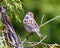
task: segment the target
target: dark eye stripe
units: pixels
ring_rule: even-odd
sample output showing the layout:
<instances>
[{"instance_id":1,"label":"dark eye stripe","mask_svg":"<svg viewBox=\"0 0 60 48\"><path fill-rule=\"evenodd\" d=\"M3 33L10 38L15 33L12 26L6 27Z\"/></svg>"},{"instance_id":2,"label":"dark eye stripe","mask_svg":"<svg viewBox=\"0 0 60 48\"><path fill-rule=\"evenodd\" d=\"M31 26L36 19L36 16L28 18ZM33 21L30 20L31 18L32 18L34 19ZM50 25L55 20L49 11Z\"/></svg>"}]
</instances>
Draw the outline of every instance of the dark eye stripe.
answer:
<instances>
[{"instance_id":1,"label":"dark eye stripe","mask_svg":"<svg viewBox=\"0 0 60 48\"><path fill-rule=\"evenodd\" d=\"M25 17L25 19L30 19L27 17Z\"/></svg>"},{"instance_id":2,"label":"dark eye stripe","mask_svg":"<svg viewBox=\"0 0 60 48\"><path fill-rule=\"evenodd\" d=\"M31 16L32 16L32 14L28 14Z\"/></svg>"},{"instance_id":3,"label":"dark eye stripe","mask_svg":"<svg viewBox=\"0 0 60 48\"><path fill-rule=\"evenodd\" d=\"M26 22L28 21L23 21Z\"/></svg>"}]
</instances>

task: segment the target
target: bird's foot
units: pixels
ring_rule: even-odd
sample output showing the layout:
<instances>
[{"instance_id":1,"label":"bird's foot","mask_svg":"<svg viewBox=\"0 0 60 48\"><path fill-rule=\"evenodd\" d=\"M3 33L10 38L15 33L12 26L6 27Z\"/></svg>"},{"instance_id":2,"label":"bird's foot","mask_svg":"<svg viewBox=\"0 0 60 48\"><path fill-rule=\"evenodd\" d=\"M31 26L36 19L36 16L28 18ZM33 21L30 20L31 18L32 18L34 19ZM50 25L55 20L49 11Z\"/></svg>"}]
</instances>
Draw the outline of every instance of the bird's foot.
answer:
<instances>
[{"instance_id":1,"label":"bird's foot","mask_svg":"<svg viewBox=\"0 0 60 48\"><path fill-rule=\"evenodd\" d=\"M27 41L29 38L29 36L26 36Z\"/></svg>"}]
</instances>

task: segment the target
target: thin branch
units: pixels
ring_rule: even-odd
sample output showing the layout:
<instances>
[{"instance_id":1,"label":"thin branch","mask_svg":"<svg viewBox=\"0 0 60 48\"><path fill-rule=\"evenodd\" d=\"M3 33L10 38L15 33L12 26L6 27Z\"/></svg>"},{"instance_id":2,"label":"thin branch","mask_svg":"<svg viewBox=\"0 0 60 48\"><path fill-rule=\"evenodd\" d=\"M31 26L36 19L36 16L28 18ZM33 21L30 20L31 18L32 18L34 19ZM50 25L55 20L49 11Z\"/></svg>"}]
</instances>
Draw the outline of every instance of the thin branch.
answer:
<instances>
[{"instance_id":1,"label":"thin branch","mask_svg":"<svg viewBox=\"0 0 60 48\"><path fill-rule=\"evenodd\" d=\"M60 17L60 15L56 17L55 17L50 20L46 22L41 25L40 24L40 28L45 25L54 20Z\"/></svg>"},{"instance_id":2,"label":"thin branch","mask_svg":"<svg viewBox=\"0 0 60 48\"><path fill-rule=\"evenodd\" d=\"M34 33L31 33L27 36L26 37L22 42L22 45L27 39L28 41L29 37Z\"/></svg>"},{"instance_id":3,"label":"thin branch","mask_svg":"<svg viewBox=\"0 0 60 48\"><path fill-rule=\"evenodd\" d=\"M43 42L39 43L39 44L47 46L51 47L49 46L57 46L55 47L59 46L60 48L60 44L52 44L42 43ZM28 47L34 47L32 45L35 44L37 44L37 42L28 42L26 43L31 44L31 46Z\"/></svg>"},{"instance_id":4,"label":"thin branch","mask_svg":"<svg viewBox=\"0 0 60 48\"><path fill-rule=\"evenodd\" d=\"M47 35L41 40L39 41L41 42L35 42L34 44L31 42L26 42L32 45L30 46L34 46L39 44L42 43L43 40L46 39Z\"/></svg>"},{"instance_id":5,"label":"thin branch","mask_svg":"<svg viewBox=\"0 0 60 48\"><path fill-rule=\"evenodd\" d=\"M22 42L22 44L28 39L25 38Z\"/></svg>"},{"instance_id":6,"label":"thin branch","mask_svg":"<svg viewBox=\"0 0 60 48\"><path fill-rule=\"evenodd\" d=\"M43 20L45 16L46 15L43 15L41 20L41 24L39 25L42 25Z\"/></svg>"},{"instance_id":7,"label":"thin branch","mask_svg":"<svg viewBox=\"0 0 60 48\"><path fill-rule=\"evenodd\" d=\"M20 42L20 48L24 48L23 43L24 45L24 42L28 39L25 38L24 40Z\"/></svg>"}]
</instances>

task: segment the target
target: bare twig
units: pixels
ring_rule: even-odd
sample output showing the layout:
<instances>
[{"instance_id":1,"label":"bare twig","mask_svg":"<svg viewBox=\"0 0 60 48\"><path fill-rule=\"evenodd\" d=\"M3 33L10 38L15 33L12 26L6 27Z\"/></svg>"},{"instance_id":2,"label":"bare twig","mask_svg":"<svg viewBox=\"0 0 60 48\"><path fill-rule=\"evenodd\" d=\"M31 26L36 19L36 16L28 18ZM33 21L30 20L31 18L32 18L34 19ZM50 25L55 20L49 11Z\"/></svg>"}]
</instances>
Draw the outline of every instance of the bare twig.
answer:
<instances>
[{"instance_id":1,"label":"bare twig","mask_svg":"<svg viewBox=\"0 0 60 48\"><path fill-rule=\"evenodd\" d=\"M30 46L34 46L39 44L42 43L43 40L46 39L47 35L41 40L39 41L41 42L33 42L35 43L31 42L26 42L32 45Z\"/></svg>"},{"instance_id":2,"label":"bare twig","mask_svg":"<svg viewBox=\"0 0 60 48\"><path fill-rule=\"evenodd\" d=\"M41 20L41 24L40 24L41 26L45 15L43 15Z\"/></svg>"},{"instance_id":3,"label":"bare twig","mask_svg":"<svg viewBox=\"0 0 60 48\"><path fill-rule=\"evenodd\" d=\"M60 44L55 44L57 43L53 44L50 44L44 43L40 42L42 43L38 43L42 45L51 47L52 46L60 47ZM31 45L35 44L39 45L36 43L38 42L26 42L32 46L28 46L30 47L34 47Z\"/></svg>"},{"instance_id":4,"label":"bare twig","mask_svg":"<svg viewBox=\"0 0 60 48\"><path fill-rule=\"evenodd\" d=\"M60 15L56 17L55 17L50 20L46 22L41 25L40 24L40 28L45 25L54 20L60 17Z\"/></svg>"},{"instance_id":5,"label":"bare twig","mask_svg":"<svg viewBox=\"0 0 60 48\"><path fill-rule=\"evenodd\" d=\"M28 39L25 38L22 42L22 44Z\"/></svg>"}]
</instances>

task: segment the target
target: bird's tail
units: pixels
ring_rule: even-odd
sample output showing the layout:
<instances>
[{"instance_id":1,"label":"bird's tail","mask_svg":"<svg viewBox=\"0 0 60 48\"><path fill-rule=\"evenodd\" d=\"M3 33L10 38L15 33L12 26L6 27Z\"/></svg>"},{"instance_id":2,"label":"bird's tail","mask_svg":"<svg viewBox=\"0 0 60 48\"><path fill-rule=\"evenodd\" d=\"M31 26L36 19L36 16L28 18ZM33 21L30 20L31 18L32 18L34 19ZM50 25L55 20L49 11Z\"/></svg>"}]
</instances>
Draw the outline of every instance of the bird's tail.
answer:
<instances>
[{"instance_id":1,"label":"bird's tail","mask_svg":"<svg viewBox=\"0 0 60 48\"><path fill-rule=\"evenodd\" d=\"M41 33L40 32L36 32L39 37L43 37Z\"/></svg>"}]
</instances>

